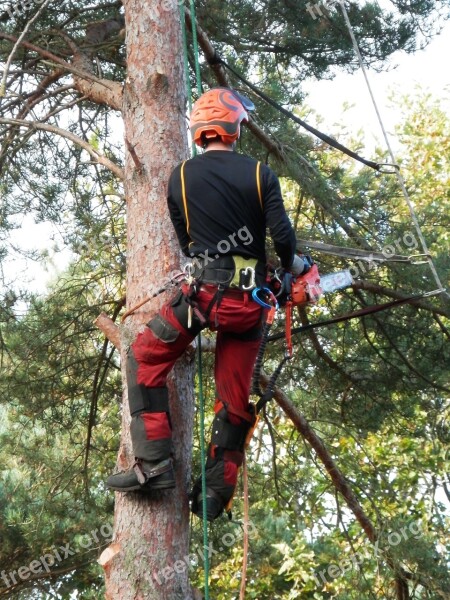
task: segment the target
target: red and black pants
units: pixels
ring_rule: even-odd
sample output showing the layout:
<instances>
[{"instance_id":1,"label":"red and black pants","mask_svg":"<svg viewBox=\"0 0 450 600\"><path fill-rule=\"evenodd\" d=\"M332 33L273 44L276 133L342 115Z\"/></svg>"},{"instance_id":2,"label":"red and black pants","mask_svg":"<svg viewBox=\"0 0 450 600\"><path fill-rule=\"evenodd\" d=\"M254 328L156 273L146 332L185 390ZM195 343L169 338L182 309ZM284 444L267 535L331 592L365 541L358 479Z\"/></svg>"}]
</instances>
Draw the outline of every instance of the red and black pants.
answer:
<instances>
[{"instance_id":1,"label":"red and black pants","mask_svg":"<svg viewBox=\"0 0 450 600\"><path fill-rule=\"evenodd\" d=\"M188 286L184 286L159 312L148 324L144 332L139 334L130 349L128 365L128 385L130 409L132 417L131 432L135 457L150 461L164 460L171 455L172 432L166 383L167 377L175 362L197 335L205 326L217 332L215 357L216 411L207 464L207 486L211 488L222 498L225 505L231 497L237 482L238 469L242 461L245 438L253 419L249 409L249 397L252 373L260 342L263 309L251 299L251 293L227 288L219 302L214 302L218 286L205 284L201 286L193 299L200 314L207 315L207 323L202 322L195 312L189 322Z\"/></svg>"}]
</instances>

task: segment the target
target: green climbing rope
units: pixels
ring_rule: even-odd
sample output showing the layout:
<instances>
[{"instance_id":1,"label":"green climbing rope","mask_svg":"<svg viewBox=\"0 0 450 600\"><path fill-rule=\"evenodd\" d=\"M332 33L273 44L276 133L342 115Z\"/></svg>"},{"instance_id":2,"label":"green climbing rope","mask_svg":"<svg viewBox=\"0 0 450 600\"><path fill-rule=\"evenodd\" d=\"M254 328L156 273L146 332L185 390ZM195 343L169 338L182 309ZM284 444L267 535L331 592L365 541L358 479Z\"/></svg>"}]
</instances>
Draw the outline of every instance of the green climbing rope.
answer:
<instances>
[{"instance_id":1,"label":"green climbing rope","mask_svg":"<svg viewBox=\"0 0 450 600\"><path fill-rule=\"evenodd\" d=\"M198 369L198 393L199 399L200 435L201 465L202 495L203 530L204 582L204 599L209 600L209 553L208 528L206 498L206 458L205 435L205 406L203 390L203 373L202 362L201 333L198 337L197 355ZM191 112L192 106L192 89L190 83L189 62L188 58L187 37L186 25L184 15L184 5L180 3L180 10L184 56L184 65L189 109ZM196 84L198 95L202 93L201 77L197 36L195 8L194 0L190 0L190 9L192 25L193 48L195 64ZM192 154L195 156L197 152L196 146L193 142L192 147Z\"/></svg>"},{"instance_id":2,"label":"green climbing rope","mask_svg":"<svg viewBox=\"0 0 450 600\"><path fill-rule=\"evenodd\" d=\"M197 35L196 22L196 18L195 5L194 0L190 0L190 8L192 27L193 46L195 65L196 84L197 90L198 95L200 96L202 92L201 75L200 69L199 54Z\"/></svg>"},{"instance_id":3,"label":"green climbing rope","mask_svg":"<svg viewBox=\"0 0 450 600\"><path fill-rule=\"evenodd\" d=\"M189 111L191 111L192 107L192 98L190 82L189 63L188 59L187 42L187 35L185 18L184 13L184 4L180 4L180 15L182 35L183 54L184 64L184 71L186 86L186 91L188 99Z\"/></svg>"},{"instance_id":4,"label":"green climbing rope","mask_svg":"<svg viewBox=\"0 0 450 600\"><path fill-rule=\"evenodd\" d=\"M205 436L205 428L204 423L205 419L204 400L202 378L203 371L202 366L201 333L198 337L198 377L199 399L200 425L200 438L201 458L202 498L203 520L203 535L204 557L205 598L205 600L209 600L209 555L208 532L208 527L206 505L206 459Z\"/></svg>"}]
</instances>

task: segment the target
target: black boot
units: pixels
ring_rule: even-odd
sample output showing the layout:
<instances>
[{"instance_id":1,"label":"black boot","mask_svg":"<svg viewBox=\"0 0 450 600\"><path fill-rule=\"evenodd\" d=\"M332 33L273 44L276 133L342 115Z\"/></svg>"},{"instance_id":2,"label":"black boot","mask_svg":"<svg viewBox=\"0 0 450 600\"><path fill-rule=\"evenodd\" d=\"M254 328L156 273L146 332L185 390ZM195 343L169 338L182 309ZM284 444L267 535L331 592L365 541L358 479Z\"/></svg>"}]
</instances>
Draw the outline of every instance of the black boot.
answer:
<instances>
[{"instance_id":1,"label":"black boot","mask_svg":"<svg viewBox=\"0 0 450 600\"><path fill-rule=\"evenodd\" d=\"M170 458L160 461L148 461L137 459L131 470L111 475L106 482L106 486L110 489L117 491L124 492L135 491L150 492L154 490L170 489L175 487L175 481L173 469L172 459Z\"/></svg>"},{"instance_id":2,"label":"black boot","mask_svg":"<svg viewBox=\"0 0 450 600\"><path fill-rule=\"evenodd\" d=\"M246 416L247 418L237 425L231 423L228 419L228 408L220 402L221 407L217 411L213 422L211 442L208 449L208 456L205 467L206 471L206 517L208 521L213 521L225 511L230 514L231 503L235 489L235 485L230 484L228 477L225 477L225 462L234 464L237 470L243 463L245 442L248 433L255 423L253 404L249 406L249 411ZM190 496L192 513L201 518L203 517L202 486L202 481L199 477L195 482Z\"/></svg>"},{"instance_id":3,"label":"black boot","mask_svg":"<svg viewBox=\"0 0 450 600\"><path fill-rule=\"evenodd\" d=\"M210 522L212 522L222 514L224 510L224 503L222 499L213 489L206 487L206 519ZM191 501L191 512L200 518L203 518L203 500L201 486L201 480L196 482L192 491L189 497Z\"/></svg>"},{"instance_id":4,"label":"black boot","mask_svg":"<svg viewBox=\"0 0 450 600\"><path fill-rule=\"evenodd\" d=\"M234 494L235 486L224 483L224 462L222 458L218 459L214 459L209 456L206 462L206 516L208 521L212 521L219 517L225 510ZM202 484L202 478L198 477L195 482L189 497L191 501L191 512L197 516L203 519Z\"/></svg>"}]
</instances>

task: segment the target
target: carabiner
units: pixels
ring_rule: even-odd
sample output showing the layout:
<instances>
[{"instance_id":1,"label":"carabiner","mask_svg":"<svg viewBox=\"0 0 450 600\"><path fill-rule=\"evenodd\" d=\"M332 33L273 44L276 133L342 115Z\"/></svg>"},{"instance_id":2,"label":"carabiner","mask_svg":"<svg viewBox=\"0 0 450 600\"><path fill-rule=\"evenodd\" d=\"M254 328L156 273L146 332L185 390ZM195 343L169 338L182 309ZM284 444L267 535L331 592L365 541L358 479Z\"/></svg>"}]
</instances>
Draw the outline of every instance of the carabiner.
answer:
<instances>
[{"instance_id":1,"label":"carabiner","mask_svg":"<svg viewBox=\"0 0 450 600\"><path fill-rule=\"evenodd\" d=\"M190 285L192 284L194 280L195 266L193 262L189 262L184 265L183 270L185 274L185 278L187 283Z\"/></svg>"},{"instance_id":2,"label":"carabiner","mask_svg":"<svg viewBox=\"0 0 450 600\"><path fill-rule=\"evenodd\" d=\"M275 308L277 311L279 307L278 300L270 289L266 287L260 288L258 287L253 290L252 295L253 300L257 302L261 306L265 308L270 309ZM261 290L263 292L268 295L269 295L273 303L272 305L267 303L260 298L259 298L258 294Z\"/></svg>"},{"instance_id":3,"label":"carabiner","mask_svg":"<svg viewBox=\"0 0 450 600\"><path fill-rule=\"evenodd\" d=\"M246 268L241 271L241 274L247 277L248 273L250 274L250 282L248 286L242 285L241 288L242 290L247 291L251 290L256 287L255 286L255 269L249 266L246 267Z\"/></svg>"}]
</instances>

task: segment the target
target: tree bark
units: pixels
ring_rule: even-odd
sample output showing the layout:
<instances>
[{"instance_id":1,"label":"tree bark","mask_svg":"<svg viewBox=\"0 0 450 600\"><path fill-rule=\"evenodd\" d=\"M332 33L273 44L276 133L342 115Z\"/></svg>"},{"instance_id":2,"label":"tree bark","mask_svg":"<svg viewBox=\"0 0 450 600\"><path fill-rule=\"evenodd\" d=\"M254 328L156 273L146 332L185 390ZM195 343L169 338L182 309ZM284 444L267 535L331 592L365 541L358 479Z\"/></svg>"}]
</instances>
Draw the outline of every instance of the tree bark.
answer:
<instances>
[{"instance_id":1,"label":"tree bark","mask_svg":"<svg viewBox=\"0 0 450 600\"><path fill-rule=\"evenodd\" d=\"M127 307L134 306L179 265L180 255L167 209L166 192L168 177L174 166L188 155L185 119L185 95L179 10L175 1L143 0L124 0L128 69L124 92L123 115L125 127L126 160L124 181L128 207L127 220ZM193 418L193 372L185 357L177 364L169 386L174 442L176 489L159 492L151 496L136 493L116 494L114 537L114 551L110 560L103 564L106 580L106 598L112 600L190 600L193 596L189 585L186 558L188 554L189 512L187 494L190 477L191 441ZM121 328L122 365L124 365L126 349L137 333L168 297L164 295L145 305L131 316ZM128 469L133 461L129 430L130 419L127 398L125 374L123 372L124 394L121 444L118 459L118 469ZM178 561L184 561L185 568L179 562L177 570L170 568Z\"/></svg>"}]
</instances>

